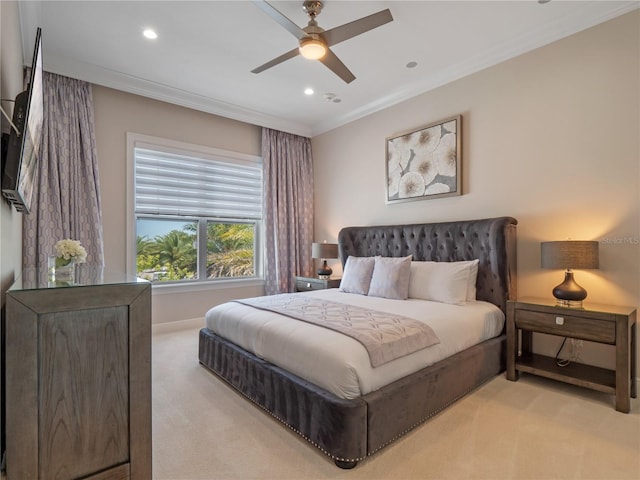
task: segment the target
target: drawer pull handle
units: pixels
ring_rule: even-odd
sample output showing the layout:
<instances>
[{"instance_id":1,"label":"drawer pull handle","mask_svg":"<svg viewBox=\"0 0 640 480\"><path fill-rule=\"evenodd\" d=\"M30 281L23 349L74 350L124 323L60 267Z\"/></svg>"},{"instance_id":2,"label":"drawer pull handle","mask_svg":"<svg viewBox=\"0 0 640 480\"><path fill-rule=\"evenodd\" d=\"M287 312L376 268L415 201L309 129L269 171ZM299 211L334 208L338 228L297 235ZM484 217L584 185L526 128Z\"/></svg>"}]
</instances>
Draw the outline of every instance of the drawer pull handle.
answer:
<instances>
[{"instance_id":1,"label":"drawer pull handle","mask_svg":"<svg viewBox=\"0 0 640 480\"><path fill-rule=\"evenodd\" d=\"M558 315L555 319L556 324L559 325L564 325L564 318L559 316Z\"/></svg>"}]
</instances>

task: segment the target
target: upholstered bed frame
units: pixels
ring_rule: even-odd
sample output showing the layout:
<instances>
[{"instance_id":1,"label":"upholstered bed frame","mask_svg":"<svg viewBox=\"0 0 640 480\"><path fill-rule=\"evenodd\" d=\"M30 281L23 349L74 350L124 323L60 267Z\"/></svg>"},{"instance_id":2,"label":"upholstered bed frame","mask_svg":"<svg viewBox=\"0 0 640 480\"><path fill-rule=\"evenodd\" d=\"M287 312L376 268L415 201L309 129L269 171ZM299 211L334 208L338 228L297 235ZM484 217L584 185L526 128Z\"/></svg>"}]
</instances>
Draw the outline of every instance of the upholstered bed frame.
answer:
<instances>
[{"instance_id":1,"label":"upholstered bed frame","mask_svg":"<svg viewBox=\"0 0 640 480\"><path fill-rule=\"evenodd\" d=\"M252 354L203 328L200 332L199 347L199 361L221 377L251 401L257 404L330 457L340 468L350 468L392 442L503 370L505 366L505 335L491 339L361 397L348 400L342 399ZM478 259L477 298L495 304L505 312L506 301L516 296L516 220L511 217L427 224L343 228L337 237L343 266L348 256L385 256L398 257L412 254L414 260L455 261Z\"/></svg>"}]
</instances>

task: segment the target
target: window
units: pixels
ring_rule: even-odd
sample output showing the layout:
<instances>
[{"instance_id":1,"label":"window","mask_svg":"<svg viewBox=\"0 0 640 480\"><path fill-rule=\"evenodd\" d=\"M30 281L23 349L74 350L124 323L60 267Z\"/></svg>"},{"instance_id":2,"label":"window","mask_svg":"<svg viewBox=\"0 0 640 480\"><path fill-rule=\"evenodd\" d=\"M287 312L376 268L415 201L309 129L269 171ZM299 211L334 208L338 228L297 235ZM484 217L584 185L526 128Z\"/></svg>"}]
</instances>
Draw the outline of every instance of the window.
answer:
<instances>
[{"instance_id":1,"label":"window","mask_svg":"<svg viewBox=\"0 0 640 480\"><path fill-rule=\"evenodd\" d=\"M133 141L135 260L137 275L156 283L187 283L256 278L261 277L262 181L261 158L199 147L193 150L176 148L173 141L171 147Z\"/></svg>"}]
</instances>

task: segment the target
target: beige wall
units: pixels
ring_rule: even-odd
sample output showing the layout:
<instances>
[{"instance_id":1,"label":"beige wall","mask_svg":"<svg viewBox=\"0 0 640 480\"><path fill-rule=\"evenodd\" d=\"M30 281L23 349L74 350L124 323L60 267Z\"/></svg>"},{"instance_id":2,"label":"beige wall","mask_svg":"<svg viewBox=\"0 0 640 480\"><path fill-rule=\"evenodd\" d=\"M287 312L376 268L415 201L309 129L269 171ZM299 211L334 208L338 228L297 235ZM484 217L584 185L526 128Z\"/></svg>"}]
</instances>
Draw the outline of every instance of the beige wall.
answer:
<instances>
[{"instance_id":1,"label":"beige wall","mask_svg":"<svg viewBox=\"0 0 640 480\"><path fill-rule=\"evenodd\" d=\"M640 12L634 12L442 87L312 139L315 174L316 238L335 240L340 227L357 224L408 223L477 218L509 215L518 219L518 296L551 296L551 289L562 280L563 272L540 269L540 241L576 239L600 240L601 270L575 272L576 280L589 291L589 302L638 305L639 301L640 243L639 219L640 133ZM463 117L463 196L387 205L384 201L385 137L397 133L460 113ZM583 360L610 366L613 359L607 347L588 346L583 355ZM539 342L539 350L555 352L556 342Z\"/></svg>"},{"instance_id":2,"label":"beige wall","mask_svg":"<svg viewBox=\"0 0 640 480\"><path fill-rule=\"evenodd\" d=\"M4 99L13 99L23 89L22 78L22 52L17 2L9 1L0 1L0 8L0 97ZM21 270L22 228L22 214L18 213L5 200L0 200L0 271L1 303L4 307L5 293ZM12 115L13 109L13 102L2 102L2 107L8 115ZM2 133L9 133L10 126L3 116L2 121Z\"/></svg>"},{"instance_id":3,"label":"beige wall","mask_svg":"<svg viewBox=\"0 0 640 480\"><path fill-rule=\"evenodd\" d=\"M261 155L261 131L259 127L107 88L93 85L96 133L101 189L105 251L105 265L108 270L126 271L126 225L127 221L126 202L126 133L130 132L254 155ZM209 290L179 294L160 293L159 289L154 289L152 308L153 323L162 323L200 317L213 305L235 298L260 295L264 292L263 287L246 287Z\"/></svg>"}]
</instances>

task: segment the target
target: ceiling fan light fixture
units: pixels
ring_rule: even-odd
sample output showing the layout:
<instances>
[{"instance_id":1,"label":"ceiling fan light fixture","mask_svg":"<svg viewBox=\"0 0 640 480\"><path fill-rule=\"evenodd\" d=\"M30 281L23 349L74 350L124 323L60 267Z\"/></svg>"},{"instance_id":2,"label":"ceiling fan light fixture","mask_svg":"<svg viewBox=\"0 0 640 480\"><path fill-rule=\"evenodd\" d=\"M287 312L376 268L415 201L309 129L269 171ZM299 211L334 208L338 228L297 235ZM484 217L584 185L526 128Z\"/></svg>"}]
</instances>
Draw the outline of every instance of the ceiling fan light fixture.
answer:
<instances>
[{"instance_id":1,"label":"ceiling fan light fixture","mask_svg":"<svg viewBox=\"0 0 640 480\"><path fill-rule=\"evenodd\" d=\"M323 42L316 39L311 38L309 39L305 39L300 42L299 50L301 55L307 59L316 60L322 58L326 54L327 48Z\"/></svg>"},{"instance_id":2,"label":"ceiling fan light fixture","mask_svg":"<svg viewBox=\"0 0 640 480\"><path fill-rule=\"evenodd\" d=\"M157 34L153 29L149 28L148 28L143 31L143 36L147 38L152 40L157 39L158 35Z\"/></svg>"}]
</instances>

